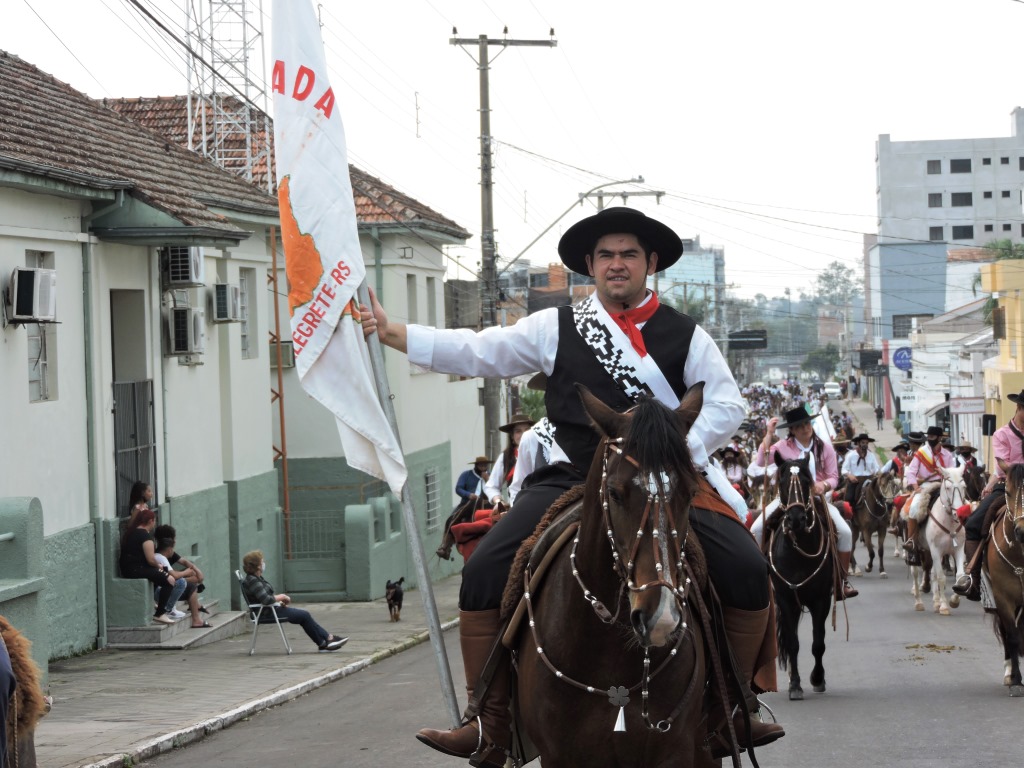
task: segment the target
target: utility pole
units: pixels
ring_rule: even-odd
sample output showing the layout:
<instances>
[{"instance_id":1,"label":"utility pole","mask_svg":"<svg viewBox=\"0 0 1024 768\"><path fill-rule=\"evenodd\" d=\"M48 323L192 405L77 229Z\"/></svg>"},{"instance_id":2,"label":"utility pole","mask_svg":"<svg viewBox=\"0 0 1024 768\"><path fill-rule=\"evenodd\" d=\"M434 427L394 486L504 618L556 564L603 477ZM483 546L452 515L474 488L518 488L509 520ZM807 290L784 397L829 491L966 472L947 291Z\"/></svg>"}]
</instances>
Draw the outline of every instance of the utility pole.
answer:
<instances>
[{"instance_id":1,"label":"utility pole","mask_svg":"<svg viewBox=\"0 0 1024 768\"><path fill-rule=\"evenodd\" d=\"M603 190L579 193L580 201L590 198L597 198L597 210L603 210L605 197L609 196L613 198L617 197L621 197L624 204L628 204L628 198L633 197L655 197L657 202L660 204L660 198L666 194L664 191L631 191L613 192L609 195Z\"/></svg>"},{"instance_id":2,"label":"utility pole","mask_svg":"<svg viewBox=\"0 0 1024 768\"><path fill-rule=\"evenodd\" d=\"M509 46L555 47L557 43L551 28L549 40L517 40L504 37L492 41L485 35L480 35L477 39L450 37L450 44L462 47L477 65L479 71L481 186L481 242L482 252L480 293L482 322L482 327L493 327L496 323L497 276L493 214L492 141L490 125L489 84L490 57L489 46L501 46L494 59ZM485 379L483 397L485 424L485 451L493 460L501 450L499 430L500 379ZM478 45L478 58L473 59L473 55L463 46ZM457 35L457 29L453 28L453 35Z\"/></svg>"}]
</instances>

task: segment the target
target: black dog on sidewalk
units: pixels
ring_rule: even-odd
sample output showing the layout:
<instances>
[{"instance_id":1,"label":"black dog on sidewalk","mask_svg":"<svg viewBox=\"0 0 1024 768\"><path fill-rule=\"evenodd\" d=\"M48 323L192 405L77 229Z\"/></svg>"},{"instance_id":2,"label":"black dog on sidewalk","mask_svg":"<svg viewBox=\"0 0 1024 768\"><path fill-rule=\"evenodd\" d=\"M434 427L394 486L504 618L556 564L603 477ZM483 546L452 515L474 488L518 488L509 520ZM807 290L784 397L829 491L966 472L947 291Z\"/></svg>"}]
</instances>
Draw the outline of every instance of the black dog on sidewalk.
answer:
<instances>
[{"instance_id":1,"label":"black dog on sidewalk","mask_svg":"<svg viewBox=\"0 0 1024 768\"><path fill-rule=\"evenodd\" d=\"M404 594L402 586L405 577L401 577L398 581L394 582L388 580L386 586L386 597L391 621L396 622L400 620L400 614L403 602L403 598Z\"/></svg>"}]
</instances>

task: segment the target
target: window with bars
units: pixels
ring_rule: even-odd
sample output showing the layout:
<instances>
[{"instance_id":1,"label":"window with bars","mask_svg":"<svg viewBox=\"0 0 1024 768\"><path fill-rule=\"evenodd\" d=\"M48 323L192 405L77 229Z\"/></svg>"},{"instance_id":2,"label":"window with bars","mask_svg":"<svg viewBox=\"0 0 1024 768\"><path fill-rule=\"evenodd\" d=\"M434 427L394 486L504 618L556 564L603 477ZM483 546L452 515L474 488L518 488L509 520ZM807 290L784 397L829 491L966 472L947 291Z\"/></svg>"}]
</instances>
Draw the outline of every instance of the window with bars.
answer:
<instances>
[{"instance_id":1,"label":"window with bars","mask_svg":"<svg viewBox=\"0 0 1024 768\"><path fill-rule=\"evenodd\" d=\"M941 160L927 160L927 174L941 174ZM1024 169L1024 158L1022 158L1022 169Z\"/></svg>"},{"instance_id":2,"label":"window with bars","mask_svg":"<svg viewBox=\"0 0 1024 768\"><path fill-rule=\"evenodd\" d=\"M934 241L941 241L944 239L943 226L934 226L929 228L929 240Z\"/></svg>"},{"instance_id":3,"label":"window with bars","mask_svg":"<svg viewBox=\"0 0 1024 768\"><path fill-rule=\"evenodd\" d=\"M424 474L425 498L425 507L426 517L425 522L426 532L431 533L440 529L440 489L438 479L438 471L436 467L429 467Z\"/></svg>"},{"instance_id":4,"label":"window with bars","mask_svg":"<svg viewBox=\"0 0 1024 768\"><path fill-rule=\"evenodd\" d=\"M950 173L971 173L971 159L952 159L949 161L950 167Z\"/></svg>"},{"instance_id":5,"label":"window with bars","mask_svg":"<svg viewBox=\"0 0 1024 768\"><path fill-rule=\"evenodd\" d=\"M942 193L928 193L928 206L931 208L938 208L942 207Z\"/></svg>"},{"instance_id":6,"label":"window with bars","mask_svg":"<svg viewBox=\"0 0 1024 768\"><path fill-rule=\"evenodd\" d=\"M250 325L250 305L252 297L252 289L255 284L255 269L243 268L239 270L239 319L241 346L241 355L243 359L250 359L258 357L257 345L252 343L252 329Z\"/></svg>"},{"instance_id":7,"label":"window with bars","mask_svg":"<svg viewBox=\"0 0 1024 768\"><path fill-rule=\"evenodd\" d=\"M973 194L970 192L951 193L951 206L956 207L967 207L973 205Z\"/></svg>"},{"instance_id":8,"label":"window with bars","mask_svg":"<svg viewBox=\"0 0 1024 768\"><path fill-rule=\"evenodd\" d=\"M956 240L973 239L974 235L974 230L973 226L963 226L952 226L952 239Z\"/></svg>"}]
</instances>

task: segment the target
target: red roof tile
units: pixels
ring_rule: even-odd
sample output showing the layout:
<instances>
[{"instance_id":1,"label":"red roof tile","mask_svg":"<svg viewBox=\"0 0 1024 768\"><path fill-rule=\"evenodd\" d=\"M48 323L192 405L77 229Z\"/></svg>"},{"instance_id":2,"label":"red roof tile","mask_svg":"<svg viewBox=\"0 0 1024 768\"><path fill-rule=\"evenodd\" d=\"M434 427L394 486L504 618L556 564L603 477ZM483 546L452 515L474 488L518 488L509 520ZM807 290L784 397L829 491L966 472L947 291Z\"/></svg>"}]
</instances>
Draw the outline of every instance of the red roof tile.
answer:
<instances>
[{"instance_id":1,"label":"red roof tile","mask_svg":"<svg viewBox=\"0 0 1024 768\"><path fill-rule=\"evenodd\" d=\"M422 203L351 164L349 165L358 223L365 226L421 226L465 240L471 235L459 225ZM103 104L183 146L188 146L188 105L186 95L169 97L102 99ZM244 152L245 146L244 133L238 132L227 136L222 145L226 156L225 166L241 174L245 171ZM202 147L204 129L201 110L206 110L206 132L209 140L211 119L209 104L197 101L192 133L193 147ZM270 135L270 151L273 150L273 120L260 112L256 117L259 128L255 133L258 143ZM254 165L252 183L266 189L268 172L265 156ZM224 107L229 110L237 110L239 102L235 97L225 97Z\"/></svg>"},{"instance_id":2,"label":"red roof tile","mask_svg":"<svg viewBox=\"0 0 1024 768\"><path fill-rule=\"evenodd\" d=\"M277 217L277 207L275 198L154 132L126 118L13 55L0 51L0 165L35 175L53 176L80 181L84 186L125 188L133 196L187 226L205 228L231 237L247 234L203 203L215 199L218 207Z\"/></svg>"}]
</instances>

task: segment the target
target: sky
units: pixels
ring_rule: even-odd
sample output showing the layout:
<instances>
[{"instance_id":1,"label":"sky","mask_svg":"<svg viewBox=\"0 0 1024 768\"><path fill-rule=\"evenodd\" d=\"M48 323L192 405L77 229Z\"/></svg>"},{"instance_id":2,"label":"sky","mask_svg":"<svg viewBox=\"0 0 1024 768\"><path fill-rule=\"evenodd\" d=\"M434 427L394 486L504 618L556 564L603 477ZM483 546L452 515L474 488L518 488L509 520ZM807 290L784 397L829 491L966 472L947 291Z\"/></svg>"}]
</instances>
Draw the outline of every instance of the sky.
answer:
<instances>
[{"instance_id":1,"label":"sky","mask_svg":"<svg viewBox=\"0 0 1024 768\"><path fill-rule=\"evenodd\" d=\"M879 133L903 140L1009 136L1011 110L1021 102L1019 39L1024 26L1024 0L861 0L852 4L791 0L769 3L752 0L637 0L615 3L604 0L401 0L390 3L325 0L319 5L331 78L346 129L350 161L454 220L475 235L465 246L448 248L450 276L466 277L480 268L479 85L475 46L467 51L448 43L455 26L459 37L509 38L547 40L553 27L558 47L491 48L491 128L495 141L495 224L500 258L515 258L549 225L552 231L521 255L537 266L557 260L556 242L563 229L595 210L595 199L579 204L579 195L603 184L610 191L662 191L663 197L632 197L628 204L668 223L682 236L725 247L729 292L742 297L811 291L816 273L836 259L861 273L863 234L876 232L874 147ZM0 46L93 97L177 95L188 89L182 48L148 23L131 0L6 0ZM183 37L186 14L183 0L135 0ZM253 23L262 18L266 72L271 64L272 0L252 1ZM645 183L613 184L642 176Z\"/></svg>"}]
</instances>

